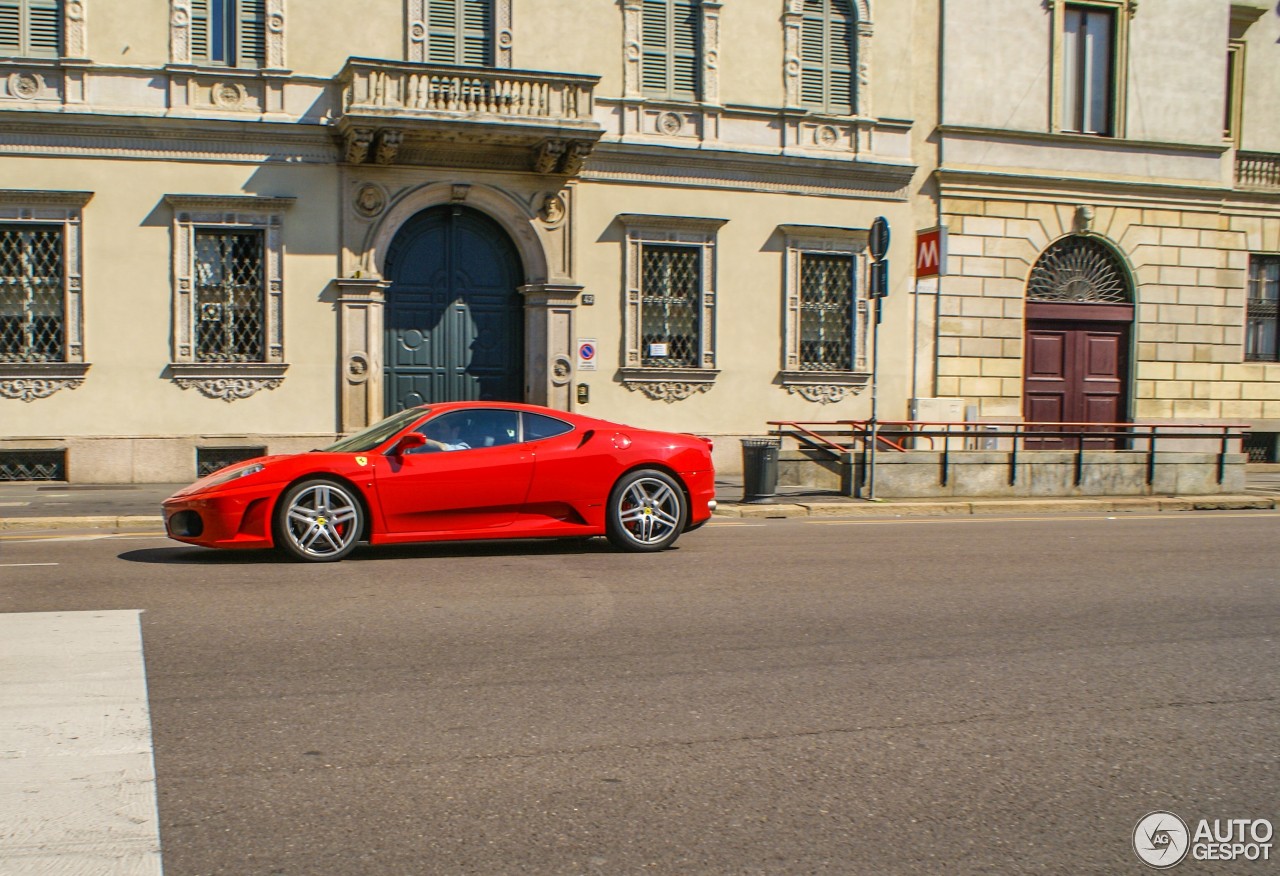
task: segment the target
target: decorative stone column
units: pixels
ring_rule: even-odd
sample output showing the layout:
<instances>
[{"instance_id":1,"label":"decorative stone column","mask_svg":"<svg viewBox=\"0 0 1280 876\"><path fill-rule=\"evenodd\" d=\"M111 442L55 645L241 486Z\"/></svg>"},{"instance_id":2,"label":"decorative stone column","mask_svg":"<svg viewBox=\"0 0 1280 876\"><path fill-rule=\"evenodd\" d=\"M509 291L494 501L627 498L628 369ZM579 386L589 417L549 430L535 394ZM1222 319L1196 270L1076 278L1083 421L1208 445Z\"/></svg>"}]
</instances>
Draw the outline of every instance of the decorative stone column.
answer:
<instances>
[{"instance_id":1,"label":"decorative stone column","mask_svg":"<svg viewBox=\"0 0 1280 876\"><path fill-rule=\"evenodd\" d=\"M525 344L526 401L565 411L572 408L572 392L575 320L574 315L583 286L567 283L544 283L519 287L525 299Z\"/></svg>"},{"instance_id":2,"label":"decorative stone column","mask_svg":"<svg viewBox=\"0 0 1280 876\"><path fill-rule=\"evenodd\" d=\"M382 376L383 360L385 295L390 282L378 279L338 278L334 282L338 290L340 361L340 430L345 433L357 431L381 419L384 405Z\"/></svg>"}]
</instances>

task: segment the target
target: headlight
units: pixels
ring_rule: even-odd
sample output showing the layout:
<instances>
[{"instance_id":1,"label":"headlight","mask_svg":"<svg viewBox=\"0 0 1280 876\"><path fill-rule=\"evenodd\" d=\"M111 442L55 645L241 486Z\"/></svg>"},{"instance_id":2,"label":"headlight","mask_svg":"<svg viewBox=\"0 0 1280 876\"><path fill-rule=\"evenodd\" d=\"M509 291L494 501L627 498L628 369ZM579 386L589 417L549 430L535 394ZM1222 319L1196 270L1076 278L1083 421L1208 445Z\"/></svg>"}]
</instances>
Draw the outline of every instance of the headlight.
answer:
<instances>
[{"instance_id":1,"label":"headlight","mask_svg":"<svg viewBox=\"0 0 1280 876\"><path fill-rule=\"evenodd\" d=\"M261 463L255 463L245 467L212 475L210 480L206 481L202 486L207 489L213 487L218 486L243 477L257 473L265 469L265 465Z\"/></svg>"}]
</instances>

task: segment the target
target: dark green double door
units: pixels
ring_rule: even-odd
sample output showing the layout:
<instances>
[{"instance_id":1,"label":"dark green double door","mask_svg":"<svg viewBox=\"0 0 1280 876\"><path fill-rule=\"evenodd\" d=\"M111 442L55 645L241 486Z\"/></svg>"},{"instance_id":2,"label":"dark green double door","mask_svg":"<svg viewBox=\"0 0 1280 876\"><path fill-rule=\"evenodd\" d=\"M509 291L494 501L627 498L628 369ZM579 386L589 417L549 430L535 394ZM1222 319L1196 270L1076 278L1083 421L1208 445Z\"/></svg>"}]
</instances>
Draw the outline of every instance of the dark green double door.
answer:
<instances>
[{"instance_id":1,"label":"dark green double door","mask_svg":"<svg viewBox=\"0 0 1280 876\"><path fill-rule=\"evenodd\" d=\"M423 403L469 400L521 401L523 397L523 301L517 290L523 273L515 247L503 229L489 217L464 207L449 205L428 209L409 220L398 232L388 252L386 277L390 280L385 313L384 388L387 414Z\"/></svg>"}]
</instances>

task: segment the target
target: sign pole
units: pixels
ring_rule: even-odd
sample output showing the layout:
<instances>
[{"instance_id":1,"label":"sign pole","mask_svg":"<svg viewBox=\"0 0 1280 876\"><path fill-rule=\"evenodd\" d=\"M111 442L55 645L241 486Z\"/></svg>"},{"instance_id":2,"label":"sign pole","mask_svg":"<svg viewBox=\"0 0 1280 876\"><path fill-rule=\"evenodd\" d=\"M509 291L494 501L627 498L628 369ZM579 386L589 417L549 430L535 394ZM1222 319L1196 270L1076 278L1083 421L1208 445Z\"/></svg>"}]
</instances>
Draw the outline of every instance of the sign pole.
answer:
<instances>
[{"instance_id":1,"label":"sign pole","mask_svg":"<svg viewBox=\"0 0 1280 876\"><path fill-rule=\"evenodd\" d=\"M867 484L867 500L875 500L876 459L878 439L878 366L879 350L878 331L882 316L882 299L888 294L889 280L889 262L886 257L890 241L890 226L884 216L875 218L870 230L868 245L872 260L870 293L874 301L874 321L872 327L871 411L869 423L871 444L868 459Z\"/></svg>"}]
</instances>

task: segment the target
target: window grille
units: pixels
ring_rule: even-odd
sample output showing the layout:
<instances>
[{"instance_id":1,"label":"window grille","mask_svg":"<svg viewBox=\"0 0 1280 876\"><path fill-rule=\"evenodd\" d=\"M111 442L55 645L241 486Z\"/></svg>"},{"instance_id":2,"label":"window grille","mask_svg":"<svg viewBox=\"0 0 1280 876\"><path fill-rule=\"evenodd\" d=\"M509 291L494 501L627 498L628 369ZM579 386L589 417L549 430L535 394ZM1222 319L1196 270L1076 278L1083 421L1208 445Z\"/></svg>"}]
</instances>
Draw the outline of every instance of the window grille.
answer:
<instances>
[{"instance_id":1,"label":"window grille","mask_svg":"<svg viewBox=\"0 0 1280 876\"><path fill-rule=\"evenodd\" d=\"M220 447L218 448L197 448L197 478L204 477L228 466L266 455L266 447Z\"/></svg>"},{"instance_id":2,"label":"window grille","mask_svg":"<svg viewBox=\"0 0 1280 876\"><path fill-rule=\"evenodd\" d=\"M492 0L429 0L427 11L428 49L427 59L430 63L486 67L494 65L494 10Z\"/></svg>"},{"instance_id":3,"label":"window grille","mask_svg":"<svg viewBox=\"0 0 1280 876\"><path fill-rule=\"evenodd\" d=\"M851 255L802 253L800 263L800 368L805 371L853 371L854 330L853 311L853 259Z\"/></svg>"},{"instance_id":4,"label":"window grille","mask_svg":"<svg viewBox=\"0 0 1280 876\"><path fill-rule=\"evenodd\" d=\"M1251 255L1249 265L1245 346L1245 359L1253 361L1280 361L1280 346L1277 327L1280 322L1280 256L1267 256Z\"/></svg>"},{"instance_id":5,"label":"window grille","mask_svg":"<svg viewBox=\"0 0 1280 876\"><path fill-rule=\"evenodd\" d=\"M1272 432L1254 432L1250 431L1243 440L1243 448L1249 463L1277 463L1277 446L1280 435Z\"/></svg>"},{"instance_id":6,"label":"window grille","mask_svg":"<svg viewBox=\"0 0 1280 876\"><path fill-rule=\"evenodd\" d=\"M1107 246L1088 237L1078 235L1065 238L1051 245L1040 257L1033 268L1028 284L1027 298L1032 301L1091 303L1132 303L1132 294L1127 272L1117 256Z\"/></svg>"},{"instance_id":7,"label":"window grille","mask_svg":"<svg viewBox=\"0 0 1280 876\"><path fill-rule=\"evenodd\" d=\"M0 55L24 57L58 57L61 53L61 12L59 0L0 0Z\"/></svg>"},{"instance_id":8,"label":"window grille","mask_svg":"<svg viewBox=\"0 0 1280 876\"><path fill-rule=\"evenodd\" d=\"M701 274L700 248L685 246L644 245L642 249L641 340L641 362L647 367L699 367L700 333L699 319Z\"/></svg>"},{"instance_id":9,"label":"window grille","mask_svg":"<svg viewBox=\"0 0 1280 876\"><path fill-rule=\"evenodd\" d=\"M698 3L693 0L644 0L641 23L642 37L641 86L644 93L656 96L695 99L699 97L701 83L699 73L701 52L700 13Z\"/></svg>"},{"instance_id":10,"label":"window grille","mask_svg":"<svg viewBox=\"0 0 1280 876\"><path fill-rule=\"evenodd\" d=\"M800 93L802 105L835 114L851 114L856 112L854 93L855 46L856 20L848 0L805 0L802 13L800 51L801 73Z\"/></svg>"},{"instance_id":11,"label":"window grille","mask_svg":"<svg viewBox=\"0 0 1280 876\"><path fill-rule=\"evenodd\" d=\"M191 48L192 60L198 63L245 67L261 67L265 64L266 47L265 0L192 0L191 17Z\"/></svg>"},{"instance_id":12,"label":"window grille","mask_svg":"<svg viewBox=\"0 0 1280 876\"><path fill-rule=\"evenodd\" d=\"M0 451L0 481L66 481L66 450L56 450L10 450Z\"/></svg>"},{"instance_id":13,"label":"window grille","mask_svg":"<svg viewBox=\"0 0 1280 876\"><path fill-rule=\"evenodd\" d=\"M21 225L0 225L0 362L46 362L63 361L65 357L65 306L62 231L61 226Z\"/></svg>"},{"instance_id":14,"label":"window grille","mask_svg":"<svg viewBox=\"0 0 1280 876\"><path fill-rule=\"evenodd\" d=\"M195 236L195 318L196 362L264 362L265 336L264 325L263 244L261 231L197 230Z\"/></svg>"}]
</instances>

